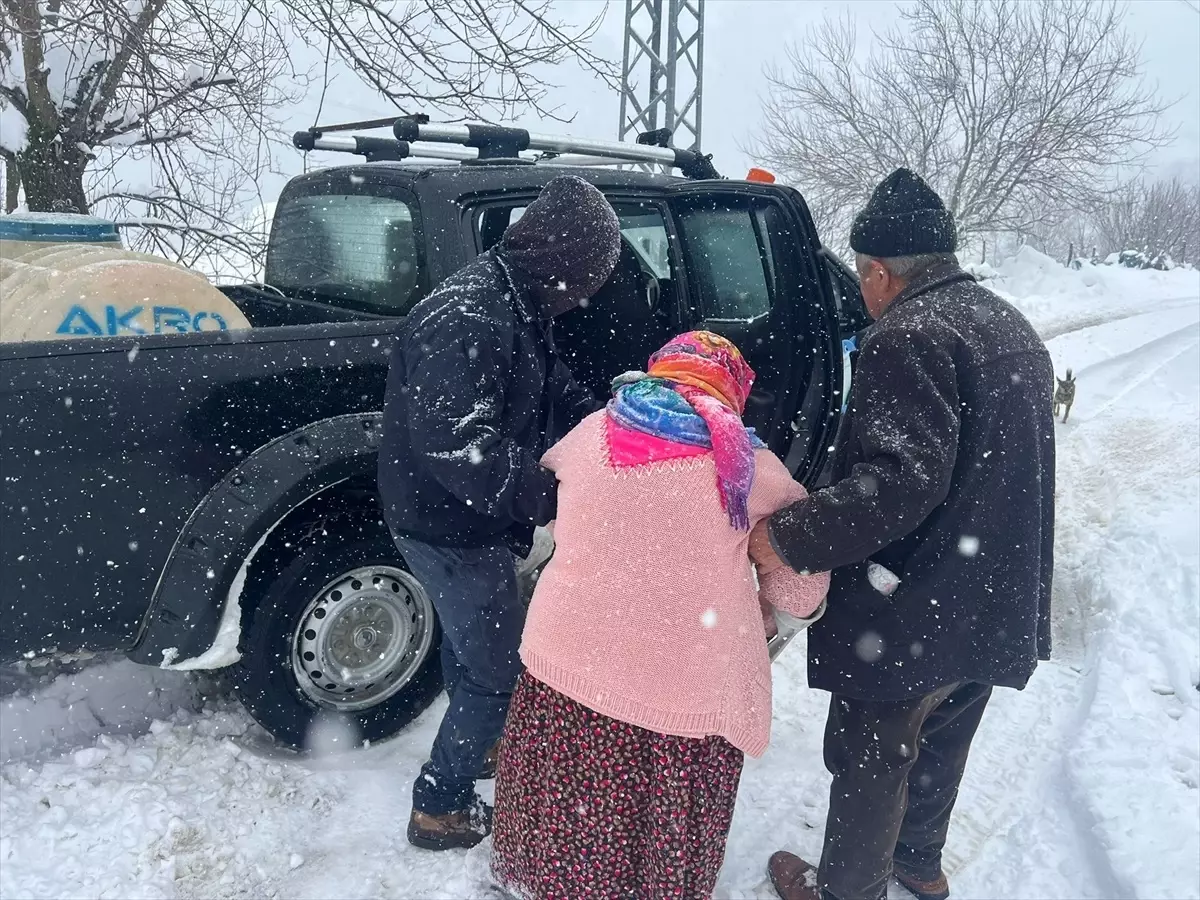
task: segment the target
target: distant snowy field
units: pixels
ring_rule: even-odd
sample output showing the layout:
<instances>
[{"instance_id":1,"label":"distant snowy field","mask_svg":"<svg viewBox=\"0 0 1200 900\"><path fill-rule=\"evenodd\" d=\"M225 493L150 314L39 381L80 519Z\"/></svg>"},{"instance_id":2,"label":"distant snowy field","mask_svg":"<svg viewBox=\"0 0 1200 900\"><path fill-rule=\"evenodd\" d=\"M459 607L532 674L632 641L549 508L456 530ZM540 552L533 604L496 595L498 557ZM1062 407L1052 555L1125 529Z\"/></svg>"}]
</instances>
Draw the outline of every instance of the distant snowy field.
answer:
<instances>
[{"instance_id":1,"label":"distant snowy field","mask_svg":"<svg viewBox=\"0 0 1200 900\"><path fill-rule=\"evenodd\" d=\"M1200 898L1200 367L1200 274L1194 271L1148 272L1089 266L1073 272L1027 249L1014 259L985 271L989 284L1022 308L1049 342L1059 374L1072 367L1078 378L1078 400L1059 436L1055 660L1042 666L1026 692L997 691L977 739L950 835L946 865L957 899ZM414 850L403 840L412 780L432 738L441 704L395 740L351 755L300 758L270 749L244 713L227 699L206 699L186 676L117 663L98 666L0 704L0 898L487 898L487 849L439 855ZM768 898L765 859L783 846L815 859L819 855L828 783L819 750L827 696L804 687L804 648L799 641L777 663L773 748L746 769L718 898Z\"/></svg>"}]
</instances>

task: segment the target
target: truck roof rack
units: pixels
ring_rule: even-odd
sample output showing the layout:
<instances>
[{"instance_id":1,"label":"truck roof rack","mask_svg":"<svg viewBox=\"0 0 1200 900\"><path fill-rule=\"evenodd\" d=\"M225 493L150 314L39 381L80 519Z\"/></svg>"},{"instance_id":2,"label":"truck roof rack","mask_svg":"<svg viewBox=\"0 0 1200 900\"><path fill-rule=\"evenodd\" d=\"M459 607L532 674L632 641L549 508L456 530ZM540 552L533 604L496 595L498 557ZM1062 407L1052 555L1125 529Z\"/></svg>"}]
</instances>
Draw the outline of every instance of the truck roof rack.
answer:
<instances>
[{"instance_id":1,"label":"truck roof rack","mask_svg":"<svg viewBox=\"0 0 1200 900\"><path fill-rule=\"evenodd\" d=\"M302 151L321 150L362 155L369 161L398 160L419 158L481 163L516 160L526 164L552 161L556 164L582 166L617 165L632 163L658 165L679 169L689 179L711 179L720 178L709 156L694 150L681 150L670 146L671 131L664 129L640 135L637 144L591 140L531 133L521 128L480 124L445 125L429 123L427 115L400 116L327 126L318 125L293 135L293 146ZM389 127L395 137L337 134L346 131L379 129Z\"/></svg>"}]
</instances>

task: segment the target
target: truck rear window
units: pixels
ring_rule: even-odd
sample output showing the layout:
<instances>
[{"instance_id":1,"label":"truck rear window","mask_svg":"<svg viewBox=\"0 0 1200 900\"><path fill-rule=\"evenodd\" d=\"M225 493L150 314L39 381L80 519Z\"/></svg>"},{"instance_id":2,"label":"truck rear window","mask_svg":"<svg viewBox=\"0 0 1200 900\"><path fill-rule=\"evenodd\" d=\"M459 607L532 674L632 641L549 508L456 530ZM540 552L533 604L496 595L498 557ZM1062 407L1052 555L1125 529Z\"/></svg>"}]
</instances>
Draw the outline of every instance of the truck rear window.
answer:
<instances>
[{"instance_id":1,"label":"truck rear window","mask_svg":"<svg viewBox=\"0 0 1200 900\"><path fill-rule=\"evenodd\" d=\"M276 211L267 255L265 281L289 294L311 292L322 301L375 313L399 315L405 313L415 300L420 279L420 255L410 206L402 200L361 194L319 194L284 200Z\"/></svg>"}]
</instances>

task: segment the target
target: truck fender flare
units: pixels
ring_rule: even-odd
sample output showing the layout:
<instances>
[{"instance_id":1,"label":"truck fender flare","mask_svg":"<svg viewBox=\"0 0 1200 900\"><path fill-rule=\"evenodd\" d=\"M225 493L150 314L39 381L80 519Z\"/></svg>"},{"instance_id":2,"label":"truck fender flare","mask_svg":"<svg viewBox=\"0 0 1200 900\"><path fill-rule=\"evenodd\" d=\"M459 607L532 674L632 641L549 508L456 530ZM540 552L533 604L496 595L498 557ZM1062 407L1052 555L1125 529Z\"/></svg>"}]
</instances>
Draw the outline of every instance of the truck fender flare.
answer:
<instances>
[{"instance_id":1,"label":"truck fender flare","mask_svg":"<svg viewBox=\"0 0 1200 900\"><path fill-rule=\"evenodd\" d=\"M209 666L194 659L212 649L221 624L228 600L237 600L248 560L278 523L309 499L349 479L367 474L373 481L382 429L382 413L370 412L338 416L307 424L258 448L224 476L194 509L177 538L159 577L150 604L128 657L141 664L183 668L215 668L236 661L236 630L233 634L233 650Z\"/></svg>"}]
</instances>

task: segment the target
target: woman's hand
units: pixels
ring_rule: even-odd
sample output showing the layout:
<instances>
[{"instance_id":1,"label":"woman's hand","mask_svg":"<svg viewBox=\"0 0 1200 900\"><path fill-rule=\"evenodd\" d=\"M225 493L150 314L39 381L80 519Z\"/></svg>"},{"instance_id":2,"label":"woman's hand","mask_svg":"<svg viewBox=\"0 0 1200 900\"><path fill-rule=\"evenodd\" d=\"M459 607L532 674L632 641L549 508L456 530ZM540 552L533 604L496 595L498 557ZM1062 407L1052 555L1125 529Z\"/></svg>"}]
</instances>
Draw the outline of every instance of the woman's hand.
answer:
<instances>
[{"instance_id":1,"label":"woman's hand","mask_svg":"<svg viewBox=\"0 0 1200 900\"><path fill-rule=\"evenodd\" d=\"M763 519L752 530L750 534L748 548L749 555L758 567L760 577L770 573L786 565L784 561L776 552L771 544L768 531L768 519Z\"/></svg>"}]
</instances>

